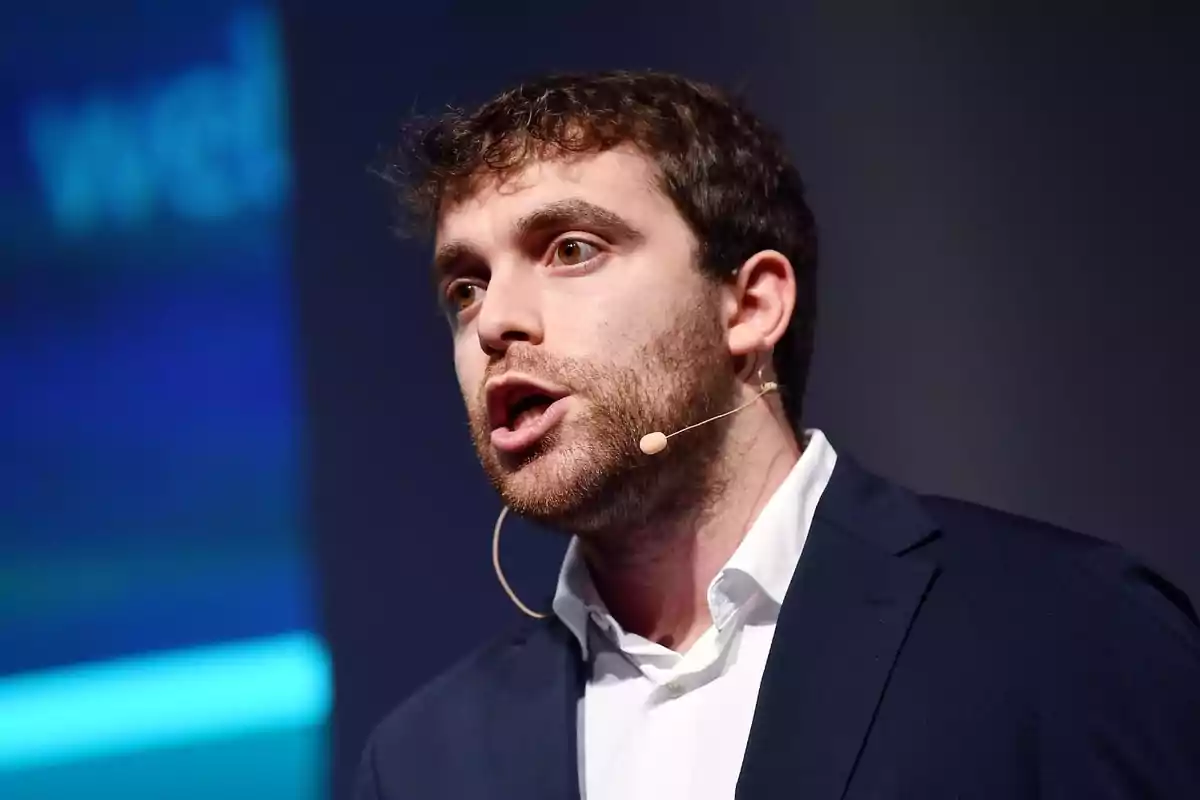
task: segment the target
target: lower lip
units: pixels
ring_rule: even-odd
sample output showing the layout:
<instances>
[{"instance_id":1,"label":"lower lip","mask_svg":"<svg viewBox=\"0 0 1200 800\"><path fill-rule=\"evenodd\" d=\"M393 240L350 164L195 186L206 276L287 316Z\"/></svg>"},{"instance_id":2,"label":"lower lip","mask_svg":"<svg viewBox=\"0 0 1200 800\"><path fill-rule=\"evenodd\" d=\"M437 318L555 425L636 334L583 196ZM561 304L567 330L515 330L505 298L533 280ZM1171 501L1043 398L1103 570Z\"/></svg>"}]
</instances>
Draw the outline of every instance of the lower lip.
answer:
<instances>
[{"instance_id":1,"label":"lower lip","mask_svg":"<svg viewBox=\"0 0 1200 800\"><path fill-rule=\"evenodd\" d=\"M526 449L534 444L562 420L567 410L567 396L556 400L548 406L535 422L518 430L513 430L506 427L491 430L491 442L497 450L507 453L516 453Z\"/></svg>"}]
</instances>

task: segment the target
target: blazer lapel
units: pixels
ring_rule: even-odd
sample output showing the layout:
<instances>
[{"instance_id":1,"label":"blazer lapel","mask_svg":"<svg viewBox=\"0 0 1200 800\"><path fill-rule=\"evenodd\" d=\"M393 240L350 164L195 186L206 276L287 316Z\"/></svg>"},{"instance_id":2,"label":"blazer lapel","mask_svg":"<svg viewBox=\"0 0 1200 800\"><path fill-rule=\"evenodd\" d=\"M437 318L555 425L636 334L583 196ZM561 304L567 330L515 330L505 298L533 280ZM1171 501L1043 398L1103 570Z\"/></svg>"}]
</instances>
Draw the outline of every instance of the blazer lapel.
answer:
<instances>
[{"instance_id":1,"label":"blazer lapel","mask_svg":"<svg viewBox=\"0 0 1200 800\"><path fill-rule=\"evenodd\" d=\"M527 635L507 645L509 651L498 667L501 673L495 683L496 692L488 706L482 740L489 743L489 768L481 773L481 796L530 800L579 800L577 735L577 707L584 688L585 675L577 642L563 624L553 619L531 626Z\"/></svg>"},{"instance_id":2,"label":"blazer lapel","mask_svg":"<svg viewBox=\"0 0 1200 800\"><path fill-rule=\"evenodd\" d=\"M936 572L936 566L907 551L936 534L934 527L910 494L866 472L840 453L833 476L819 503L797 570L784 600L762 682L737 790L739 800L803 797L807 800L836 800L845 791L894 662L922 598Z\"/></svg>"}]
</instances>

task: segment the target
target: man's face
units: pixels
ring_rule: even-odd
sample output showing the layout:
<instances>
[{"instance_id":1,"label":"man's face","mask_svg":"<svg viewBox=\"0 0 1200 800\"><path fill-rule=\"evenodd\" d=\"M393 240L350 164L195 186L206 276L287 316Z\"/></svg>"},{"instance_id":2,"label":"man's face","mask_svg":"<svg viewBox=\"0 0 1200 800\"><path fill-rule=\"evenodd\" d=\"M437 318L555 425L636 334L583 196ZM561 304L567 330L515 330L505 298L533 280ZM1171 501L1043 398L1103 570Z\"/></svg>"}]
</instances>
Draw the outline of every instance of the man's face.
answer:
<instances>
[{"instance_id":1,"label":"man's face","mask_svg":"<svg viewBox=\"0 0 1200 800\"><path fill-rule=\"evenodd\" d=\"M723 428L717 423L686 433L664 453L648 457L637 449L640 438L651 431L673 432L731 407L736 384L726 343L718 288L697 269L695 236L669 199L657 188L655 167L631 147L569 159L535 160L503 182L484 181L471 196L444 209L437 232L438 288L452 323L456 368L480 462L504 501L519 513L576 533L644 522L668 504L690 502L703 485L718 451Z\"/></svg>"}]
</instances>

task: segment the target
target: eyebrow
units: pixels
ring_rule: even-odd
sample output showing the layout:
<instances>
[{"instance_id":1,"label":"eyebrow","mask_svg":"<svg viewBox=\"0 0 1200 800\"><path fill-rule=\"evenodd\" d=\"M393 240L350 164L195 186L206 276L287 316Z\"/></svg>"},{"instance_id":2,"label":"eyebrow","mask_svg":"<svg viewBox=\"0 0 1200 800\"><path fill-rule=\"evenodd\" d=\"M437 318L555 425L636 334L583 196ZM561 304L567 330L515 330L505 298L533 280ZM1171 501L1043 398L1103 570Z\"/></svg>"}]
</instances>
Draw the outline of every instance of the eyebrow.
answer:
<instances>
[{"instance_id":1,"label":"eyebrow","mask_svg":"<svg viewBox=\"0 0 1200 800\"><path fill-rule=\"evenodd\" d=\"M616 213L595 204L579 199L566 199L547 204L518 219L513 228L515 238L519 241L550 230L582 229L595 231L615 240L639 244L644 238L643 234ZM435 279L452 271L462 262L480 258L478 251L468 243L460 241L450 241L436 248L433 264Z\"/></svg>"},{"instance_id":2,"label":"eyebrow","mask_svg":"<svg viewBox=\"0 0 1200 800\"><path fill-rule=\"evenodd\" d=\"M436 250L432 266L432 277L436 285L445 276L457 271L458 267L466 262L480 258L476 250L464 242L454 241L438 246Z\"/></svg>"},{"instance_id":3,"label":"eyebrow","mask_svg":"<svg viewBox=\"0 0 1200 800\"><path fill-rule=\"evenodd\" d=\"M618 239L637 242L643 238L640 232L616 213L602 207L580 199L567 199L548 204L535 210L518 220L514 227L516 237L523 239L534 234L557 228L564 229L571 228L592 229Z\"/></svg>"}]
</instances>

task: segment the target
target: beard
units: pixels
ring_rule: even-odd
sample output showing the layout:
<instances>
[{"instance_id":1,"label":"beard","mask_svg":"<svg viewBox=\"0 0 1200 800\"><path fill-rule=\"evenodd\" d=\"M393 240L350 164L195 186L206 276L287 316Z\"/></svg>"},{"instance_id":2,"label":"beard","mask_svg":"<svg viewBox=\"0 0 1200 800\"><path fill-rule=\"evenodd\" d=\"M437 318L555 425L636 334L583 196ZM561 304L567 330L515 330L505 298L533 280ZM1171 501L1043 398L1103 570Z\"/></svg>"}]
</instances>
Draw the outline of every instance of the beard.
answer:
<instances>
[{"instance_id":1,"label":"beard","mask_svg":"<svg viewBox=\"0 0 1200 800\"><path fill-rule=\"evenodd\" d=\"M682 311L638 355L634 365L575 359L556 359L518 343L489 367L485 380L513 369L569 389L573 406L565 418L535 445L515 459L502 455L490 443L490 427L482 391L468 406L471 433L482 467L505 504L518 514L561 531L584 536L618 528L643 528L663 515L700 514L721 482L721 450L728 427L724 418L687 432L661 453L649 457L639 450L640 437L655 430L670 434L732 408L737 394L737 381L713 297Z\"/></svg>"}]
</instances>

